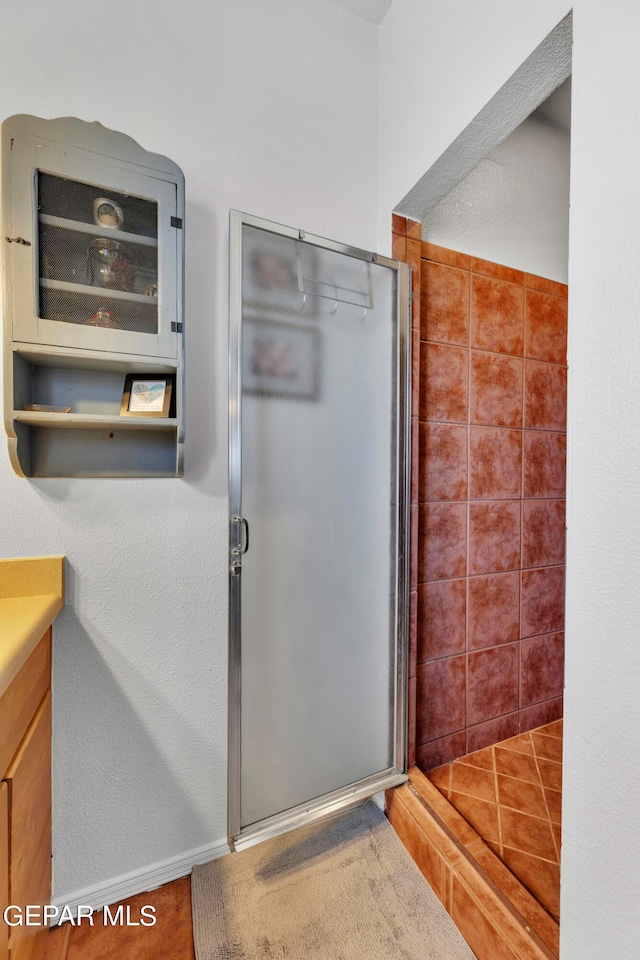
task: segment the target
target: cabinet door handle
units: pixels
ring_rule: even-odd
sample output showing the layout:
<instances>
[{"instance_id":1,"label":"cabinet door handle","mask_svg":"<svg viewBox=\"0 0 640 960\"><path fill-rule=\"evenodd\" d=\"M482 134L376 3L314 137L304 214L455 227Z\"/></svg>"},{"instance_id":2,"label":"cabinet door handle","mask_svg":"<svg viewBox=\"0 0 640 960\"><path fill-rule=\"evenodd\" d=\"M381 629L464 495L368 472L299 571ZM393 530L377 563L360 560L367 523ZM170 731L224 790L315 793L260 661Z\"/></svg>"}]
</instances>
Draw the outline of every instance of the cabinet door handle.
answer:
<instances>
[{"instance_id":1,"label":"cabinet door handle","mask_svg":"<svg viewBox=\"0 0 640 960\"><path fill-rule=\"evenodd\" d=\"M10 238L8 236L5 238L8 243L14 242L23 245L27 246L31 246L31 242L21 237Z\"/></svg>"},{"instance_id":2,"label":"cabinet door handle","mask_svg":"<svg viewBox=\"0 0 640 960\"><path fill-rule=\"evenodd\" d=\"M238 516L233 516L231 521L238 523L243 523L245 530L245 540L244 547L237 546L232 549L232 555L244 555L249 550L249 526L248 522L244 517Z\"/></svg>"}]
</instances>

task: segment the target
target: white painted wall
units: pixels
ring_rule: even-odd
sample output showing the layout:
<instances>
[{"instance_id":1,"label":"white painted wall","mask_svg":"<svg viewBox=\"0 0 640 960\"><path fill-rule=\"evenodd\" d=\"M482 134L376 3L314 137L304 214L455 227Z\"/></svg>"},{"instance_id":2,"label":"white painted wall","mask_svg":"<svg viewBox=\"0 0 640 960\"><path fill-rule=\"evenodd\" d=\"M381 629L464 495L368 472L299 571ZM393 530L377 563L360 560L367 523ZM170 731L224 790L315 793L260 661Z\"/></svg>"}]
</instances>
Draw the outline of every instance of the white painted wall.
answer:
<instances>
[{"instance_id":1,"label":"white painted wall","mask_svg":"<svg viewBox=\"0 0 640 960\"><path fill-rule=\"evenodd\" d=\"M1 556L64 553L68 556L67 605L55 627L54 688L54 895L59 898L225 839L226 830L227 463L227 392L228 210L233 207L363 247L375 247L377 122L376 89L377 29L325 0L185 0L181 3L111 0L107 8L81 0L4 0L0 38L0 114L73 115L124 131L149 150L168 155L183 167L186 179L186 313L187 425L186 470L184 480L19 480L0 452L0 499L4 505L0 542Z\"/></svg>"},{"instance_id":2,"label":"white painted wall","mask_svg":"<svg viewBox=\"0 0 640 960\"><path fill-rule=\"evenodd\" d=\"M640 32L640 8L631 0L604 5L598 0L575 0L572 96L570 255L569 441L565 745L561 915L561 960L636 960L640 935L640 766L637 759L640 740L640 592L639 585L640 499L637 493L640 471L638 370L640 366L640 287L638 283L640 182L637 173L638 134L634 126L640 71L637 49ZM381 28L379 242L387 238L387 211L405 195L556 23L569 11L566 1L517 4L504 0L459 0L449 3L396 0Z\"/></svg>"},{"instance_id":3,"label":"white painted wall","mask_svg":"<svg viewBox=\"0 0 640 960\"><path fill-rule=\"evenodd\" d=\"M637 373L640 368L640 287L638 282L640 185L636 170L640 136L634 120L640 73L637 51L640 34L640 8L631 0L620 0L604 7L596 0L578 0L574 16L570 278L570 451L568 498L567 613L566 758L561 950L563 960L637 957L640 938L640 650L637 637L640 620L640 499L638 495L640 398Z\"/></svg>"},{"instance_id":4,"label":"white painted wall","mask_svg":"<svg viewBox=\"0 0 640 960\"><path fill-rule=\"evenodd\" d=\"M570 138L568 134L532 116L526 120L498 146L431 211L417 217L422 221L423 239L566 284L568 277L569 203L569 166Z\"/></svg>"},{"instance_id":5,"label":"white painted wall","mask_svg":"<svg viewBox=\"0 0 640 960\"><path fill-rule=\"evenodd\" d=\"M433 164L571 8L570 0L542 0L514 3L509 0L483 0L482 4L469 0L428 0L395 0L379 29L380 59L379 88L380 127L378 229L378 245L382 253L390 247L388 211L394 209Z\"/></svg>"}]
</instances>

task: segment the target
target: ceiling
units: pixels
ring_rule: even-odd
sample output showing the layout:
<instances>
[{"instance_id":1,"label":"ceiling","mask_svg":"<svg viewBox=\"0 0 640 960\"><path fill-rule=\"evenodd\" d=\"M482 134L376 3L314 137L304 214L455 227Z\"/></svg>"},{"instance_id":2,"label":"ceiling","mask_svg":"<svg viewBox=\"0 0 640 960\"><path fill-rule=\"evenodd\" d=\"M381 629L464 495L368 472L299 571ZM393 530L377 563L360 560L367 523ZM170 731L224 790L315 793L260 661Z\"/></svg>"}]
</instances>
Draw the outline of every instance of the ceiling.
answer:
<instances>
[{"instance_id":1,"label":"ceiling","mask_svg":"<svg viewBox=\"0 0 640 960\"><path fill-rule=\"evenodd\" d=\"M391 5L394 0L330 0L345 10L365 20L377 25L381 24Z\"/></svg>"}]
</instances>

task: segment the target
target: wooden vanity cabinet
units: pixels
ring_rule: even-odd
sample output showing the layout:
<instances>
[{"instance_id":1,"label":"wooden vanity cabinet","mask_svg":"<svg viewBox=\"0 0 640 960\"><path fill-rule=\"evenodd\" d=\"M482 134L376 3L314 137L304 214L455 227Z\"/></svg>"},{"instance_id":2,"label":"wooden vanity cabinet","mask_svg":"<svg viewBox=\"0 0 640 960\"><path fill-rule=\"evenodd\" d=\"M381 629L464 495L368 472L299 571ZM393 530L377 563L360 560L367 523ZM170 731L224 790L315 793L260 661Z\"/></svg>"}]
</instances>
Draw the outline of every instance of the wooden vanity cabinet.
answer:
<instances>
[{"instance_id":1,"label":"wooden vanity cabinet","mask_svg":"<svg viewBox=\"0 0 640 960\"><path fill-rule=\"evenodd\" d=\"M0 907L4 908L9 901L9 818L8 795L8 786L3 780L0 784ZM8 957L9 928L0 919L0 958Z\"/></svg>"},{"instance_id":2,"label":"wooden vanity cabinet","mask_svg":"<svg viewBox=\"0 0 640 960\"><path fill-rule=\"evenodd\" d=\"M49 905L51 893L51 693L50 689L51 633L50 627L0 699L0 822L0 911L10 904L23 908L27 905ZM0 921L0 958L10 960L41 960L45 952L48 934L48 927L24 925L9 927Z\"/></svg>"}]
</instances>

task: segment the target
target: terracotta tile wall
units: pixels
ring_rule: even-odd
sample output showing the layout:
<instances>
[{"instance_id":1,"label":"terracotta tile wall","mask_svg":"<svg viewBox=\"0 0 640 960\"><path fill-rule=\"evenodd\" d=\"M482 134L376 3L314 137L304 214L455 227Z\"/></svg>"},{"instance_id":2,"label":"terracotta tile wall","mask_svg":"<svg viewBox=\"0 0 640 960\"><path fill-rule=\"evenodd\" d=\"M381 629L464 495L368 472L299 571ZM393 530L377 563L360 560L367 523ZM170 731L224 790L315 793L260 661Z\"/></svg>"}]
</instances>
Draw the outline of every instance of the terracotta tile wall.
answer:
<instances>
[{"instance_id":1,"label":"terracotta tile wall","mask_svg":"<svg viewBox=\"0 0 640 960\"><path fill-rule=\"evenodd\" d=\"M562 716L564 599L567 286L421 241L421 224L393 215L393 254L413 267L412 349L413 353L409 732L410 757L425 770Z\"/></svg>"}]
</instances>

